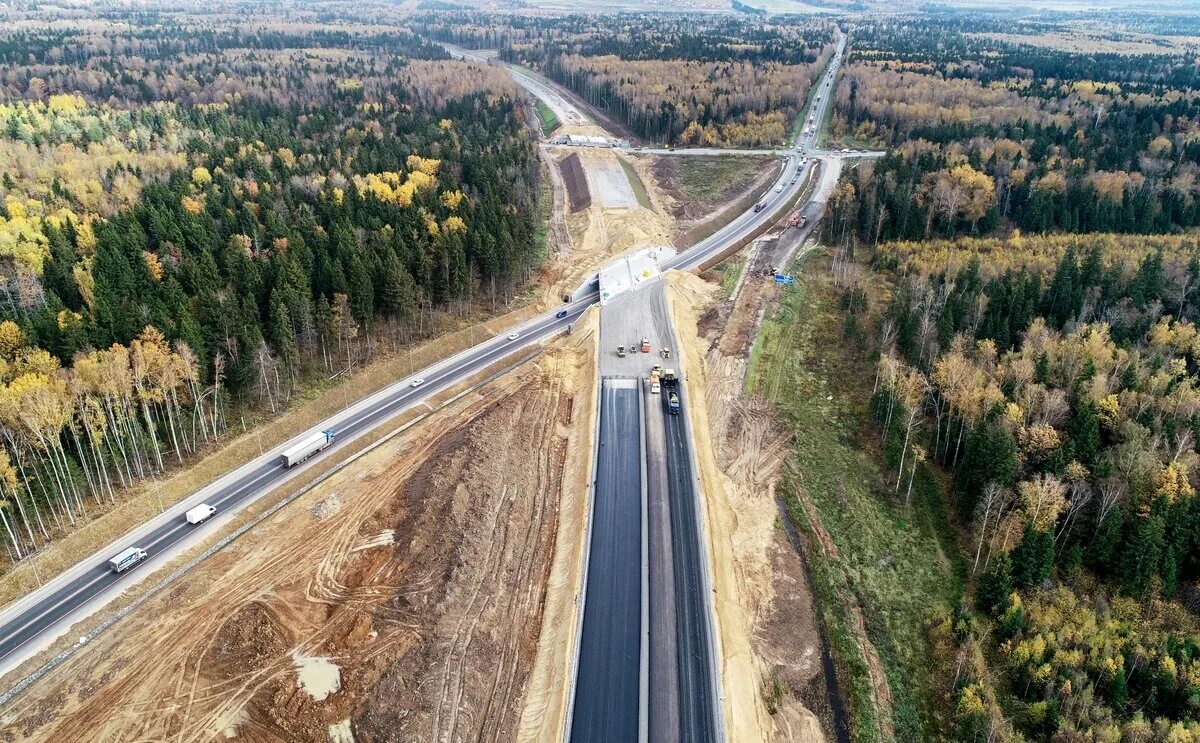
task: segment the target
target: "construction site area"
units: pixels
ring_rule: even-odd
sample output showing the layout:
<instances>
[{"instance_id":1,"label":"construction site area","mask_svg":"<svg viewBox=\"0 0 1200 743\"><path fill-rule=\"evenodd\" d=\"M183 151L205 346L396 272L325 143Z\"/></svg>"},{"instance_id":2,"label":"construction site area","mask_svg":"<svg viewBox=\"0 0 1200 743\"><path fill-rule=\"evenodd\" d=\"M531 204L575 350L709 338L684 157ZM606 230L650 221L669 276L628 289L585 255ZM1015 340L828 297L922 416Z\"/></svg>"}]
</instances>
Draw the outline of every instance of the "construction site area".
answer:
<instances>
[{"instance_id":1,"label":"construction site area","mask_svg":"<svg viewBox=\"0 0 1200 743\"><path fill-rule=\"evenodd\" d=\"M559 741L568 715L589 515L588 491L599 376L614 349L600 344L599 320L594 309L528 361L427 413L389 441L337 471L154 596L24 691L0 713L0 741L242 740L269 743L292 741ZM731 291L719 270L698 274L667 272L654 304L653 323L674 323L696 455L726 737L731 741L823 741L831 738L820 638L801 556L779 523L774 493L789 449L766 404L742 393L760 317L778 292L767 270L803 251L810 230L789 229L785 220L749 246ZM673 257L671 245L715 215L740 213L768 178L748 169L698 209L687 207L678 172L657 160L605 149L542 153L553 194L551 257L538 278L551 304L573 291L605 264L651 249ZM621 329L621 341L646 335L649 324ZM837 173L821 171L811 188L825 191ZM237 517L245 525L264 509L254 508ZM668 327L654 334L658 347L671 335Z\"/></svg>"},{"instance_id":2,"label":"construction site area","mask_svg":"<svg viewBox=\"0 0 1200 743\"><path fill-rule=\"evenodd\" d=\"M788 454L788 437L773 425L773 413L763 400L744 396L743 390L749 362L749 348L729 355L722 350L722 337L729 328L733 304L722 296L716 271L705 276L671 273L668 298L679 338L681 358L689 370L686 380L709 543L721 669L730 741L764 740L809 743L832 740L824 690L825 677L821 661L821 636L815 621L812 597L801 558L779 524L774 494Z\"/></svg>"},{"instance_id":3,"label":"construction site area","mask_svg":"<svg viewBox=\"0 0 1200 743\"><path fill-rule=\"evenodd\" d=\"M4 710L0 741L244 740L249 741L498 741L551 739L561 727L569 643L574 629L574 576L579 570L595 388L595 325L586 318L565 342L469 394L356 461L258 525L91 642L91 646L36 683Z\"/></svg>"}]
</instances>

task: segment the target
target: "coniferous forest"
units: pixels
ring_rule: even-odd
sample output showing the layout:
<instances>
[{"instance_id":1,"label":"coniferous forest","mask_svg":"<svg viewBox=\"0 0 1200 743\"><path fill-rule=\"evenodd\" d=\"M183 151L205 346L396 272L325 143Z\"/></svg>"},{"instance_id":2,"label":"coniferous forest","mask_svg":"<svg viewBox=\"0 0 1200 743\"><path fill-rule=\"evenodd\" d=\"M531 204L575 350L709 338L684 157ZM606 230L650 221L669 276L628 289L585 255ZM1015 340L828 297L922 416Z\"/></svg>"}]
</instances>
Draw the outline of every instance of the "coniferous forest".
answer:
<instances>
[{"instance_id":1,"label":"coniferous forest","mask_svg":"<svg viewBox=\"0 0 1200 743\"><path fill-rule=\"evenodd\" d=\"M117 498L122 489L184 460L225 433L237 411L279 411L307 382L352 370L371 356L383 340L401 344L430 336L445 316L502 309L543 259L534 239L541 182L535 142L511 79L502 71L450 60L442 49L402 28L348 18L340 31L312 25L258 23L235 16L111 12L114 25L12 30L1 37L0 132L3 213L0 222L0 504L6 553L14 562Z\"/></svg>"},{"instance_id":2,"label":"coniferous forest","mask_svg":"<svg viewBox=\"0 0 1200 743\"><path fill-rule=\"evenodd\" d=\"M786 142L812 85L833 55L835 25L808 19L801 23L757 21L731 17L660 14L617 14L598 16L505 16L454 13L418 16L414 27L433 38L472 48L496 48L504 61L529 66L578 94L581 98L626 126L635 136L658 144L748 147L778 146Z\"/></svg>"}]
</instances>

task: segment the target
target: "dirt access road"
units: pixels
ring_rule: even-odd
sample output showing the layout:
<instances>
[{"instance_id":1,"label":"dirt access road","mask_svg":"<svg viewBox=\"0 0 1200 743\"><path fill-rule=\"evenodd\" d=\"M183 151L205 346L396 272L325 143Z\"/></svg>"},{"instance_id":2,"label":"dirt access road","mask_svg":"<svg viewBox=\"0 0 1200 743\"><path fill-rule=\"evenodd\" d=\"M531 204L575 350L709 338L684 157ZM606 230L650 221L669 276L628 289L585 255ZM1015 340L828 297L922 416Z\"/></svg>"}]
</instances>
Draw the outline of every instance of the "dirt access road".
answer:
<instances>
[{"instance_id":1,"label":"dirt access road","mask_svg":"<svg viewBox=\"0 0 1200 743\"><path fill-rule=\"evenodd\" d=\"M217 738L268 743L300 741L429 741L547 739L546 730L560 730L566 640L574 632L571 569L578 567L594 405L595 337L586 324L562 347L480 389L379 448L277 513L102 635L3 711L0 741L208 741Z\"/></svg>"}]
</instances>

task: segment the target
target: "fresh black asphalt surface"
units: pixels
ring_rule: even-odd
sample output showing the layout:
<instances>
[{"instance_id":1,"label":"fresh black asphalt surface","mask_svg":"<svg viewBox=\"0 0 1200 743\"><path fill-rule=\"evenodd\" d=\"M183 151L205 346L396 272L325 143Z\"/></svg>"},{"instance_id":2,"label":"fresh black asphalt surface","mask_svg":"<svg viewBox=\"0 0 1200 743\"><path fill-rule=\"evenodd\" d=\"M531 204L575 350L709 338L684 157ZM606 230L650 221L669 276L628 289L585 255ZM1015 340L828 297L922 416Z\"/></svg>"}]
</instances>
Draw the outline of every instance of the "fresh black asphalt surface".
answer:
<instances>
[{"instance_id":1,"label":"fresh black asphalt surface","mask_svg":"<svg viewBox=\"0 0 1200 743\"><path fill-rule=\"evenodd\" d=\"M679 742L679 698L677 678L677 650L672 531L670 513L664 425L666 421L661 411L661 394L655 394L644 384L642 397L645 413L647 485L649 622L648 633L648 737L650 741Z\"/></svg>"},{"instance_id":2,"label":"fresh black asphalt surface","mask_svg":"<svg viewBox=\"0 0 1200 743\"><path fill-rule=\"evenodd\" d=\"M633 743L638 740L641 619L641 480L640 385L634 380L605 379L602 384L599 439L586 593L570 737L572 743Z\"/></svg>"},{"instance_id":3,"label":"fresh black asphalt surface","mask_svg":"<svg viewBox=\"0 0 1200 743\"><path fill-rule=\"evenodd\" d=\"M665 417L666 456L671 530L674 541L672 556L674 580L679 720L679 740L688 743L709 743L717 740L715 698L713 687L707 599L701 561L705 559L700 540L701 525L697 509L698 492L690 458L688 432L685 426L686 409L673 416L667 411L665 394L660 409L654 412Z\"/></svg>"},{"instance_id":4,"label":"fresh black asphalt surface","mask_svg":"<svg viewBox=\"0 0 1200 743\"><path fill-rule=\"evenodd\" d=\"M106 562L101 562L66 583L0 627L0 662L59 621L107 590L128 580L152 560L184 538L206 528L204 524L192 527L184 518L186 508L196 504L190 500L173 508L174 518L124 545L141 547L148 552L147 559L120 574L112 572ZM561 332L578 318L597 297L593 294L583 300L565 307L567 315L559 319L553 312L524 328L519 338L514 341L502 336L478 347L458 362L429 373L421 387L399 386L375 405L365 409L334 427L338 445L369 430L406 408L477 373L535 341ZM222 513L269 492L291 471L272 456L205 501ZM333 456L336 446L310 457L310 463Z\"/></svg>"}]
</instances>

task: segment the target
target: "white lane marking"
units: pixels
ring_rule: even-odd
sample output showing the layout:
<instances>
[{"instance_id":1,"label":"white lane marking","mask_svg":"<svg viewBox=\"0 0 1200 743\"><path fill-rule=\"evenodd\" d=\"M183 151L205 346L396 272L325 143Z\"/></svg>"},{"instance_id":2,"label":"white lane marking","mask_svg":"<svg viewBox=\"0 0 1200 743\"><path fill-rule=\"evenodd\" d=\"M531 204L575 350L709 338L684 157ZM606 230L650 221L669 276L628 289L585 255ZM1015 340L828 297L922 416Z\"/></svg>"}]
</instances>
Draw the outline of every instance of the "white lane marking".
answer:
<instances>
[{"instance_id":1,"label":"white lane marking","mask_svg":"<svg viewBox=\"0 0 1200 743\"><path fill-rule=\"evenodd\" d=\"M6 640L54 610L67 601L75 597L84 590L107 577L108 573L101 573L87 583L82 585L75 591L63 597L57 602L31 618L8 634ZM36 633L23 643L14 647L2 655L0 655L0 659L5 658L47 630L48 626Z\"/></svg>"},{"instance_id":2,"label":"white lane marking","mask_svg":"<svg viewBox=\"0 0 1200 743\"><path fill-rule=\"evenodd\" d=\"M56 602L28 619L22 624L9 631L3 639L6 641L43 617L52 612L69 600L77 597L89 589L99 581L109 577L110 573L106 572L98 575L88 582L78 586L75 590L64 596ZM228 493L217 502L222 504L229 500L234 494L241 493L264 478L276 473L279 469L273 469ZM160 544L163 540L180 532L180 524L165 532L144 547L148 551ZM55 625L52 624L36 633L22 643L0 656L2 660L13 652L39 636ZM118 586L131 573L127 573L112 583L110 587ZM156 557L158 554L147 557Z\"/></svg>"},{"instance_id":3,"label":"white lane marking","mask_svg":"<svg viewBox=\"0 0 1200 743\"><path fill-rule=\"evenodd\" d=\"M531 329L525 343L513 341L500 342L490 348L481 348L479 355L454 368L447 369L433 381L432 387L466 370L464 366L468 367L476 365L489 356L512 346L522 347L540 339L539 334L568 318L553 318L553 322ZM3 640L10 639L32 624L109 576L109 573L102 573L89 581L79 586L74 590L7 633ZM218 504L224 504L237 494L243 494L263 479L287 471L276 467L226 493L222 498L216 499ZM372 415L413 397L403 388L398 395L386 403L347 422L346 429L359 424ZM145 547L154 548L166 539L182 531L178 526L165 532ZM1 660L56 625L52 624L36 633L19 645L0 656ZM426 389L426 394L413 402L420 403L438 390ZM112 588L118 585L126 578L122 577L112 583Z\"/></svg>"}]
</instances>

